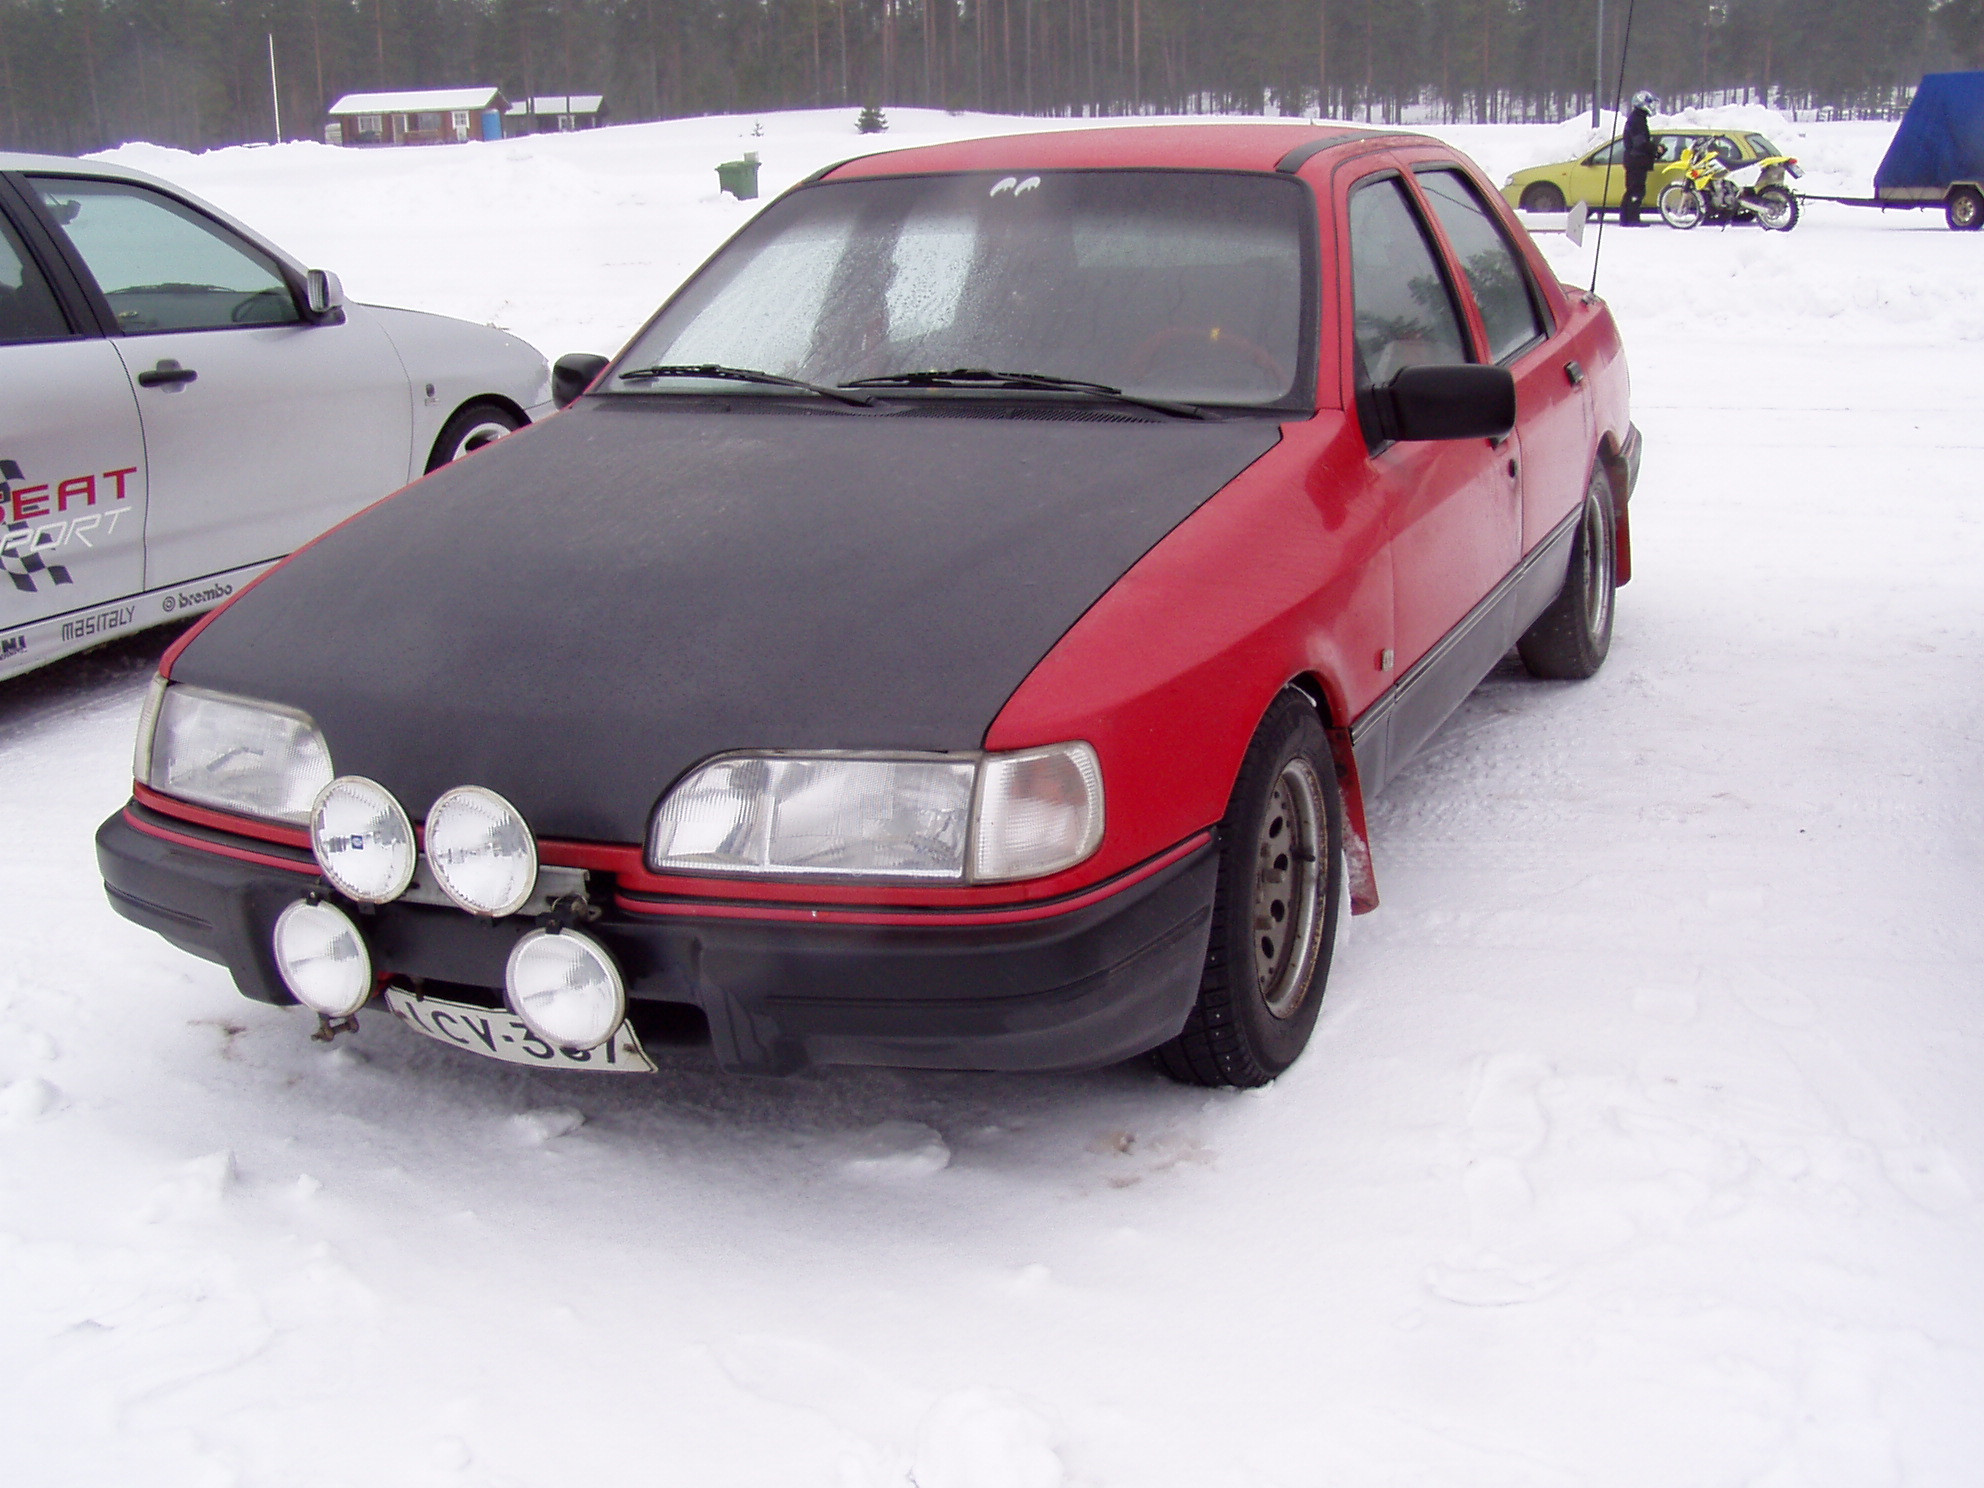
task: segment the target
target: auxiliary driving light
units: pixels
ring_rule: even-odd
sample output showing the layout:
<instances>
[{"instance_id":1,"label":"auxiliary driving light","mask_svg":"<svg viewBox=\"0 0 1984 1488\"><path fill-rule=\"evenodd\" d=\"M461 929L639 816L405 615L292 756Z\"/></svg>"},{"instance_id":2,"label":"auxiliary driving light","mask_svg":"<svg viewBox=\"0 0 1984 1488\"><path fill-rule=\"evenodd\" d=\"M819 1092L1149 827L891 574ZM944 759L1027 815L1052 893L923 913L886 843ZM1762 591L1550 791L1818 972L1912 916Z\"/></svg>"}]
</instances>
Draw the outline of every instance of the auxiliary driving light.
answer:
<instances>
[{"instance_id":1,"label":"auxiliary driving light","mask_svg":"<svg viewBox=\"0 0 1984 1488\"><path fill-rule=\"evenodd\" d=\"M331 781L317 796L311 811L310 832L314 854L327 879L349 898L368 903L387 903L404 893L414 874L416 854L412 826L403 808L384 787L364 777L348 776Z\"/></svg>"},{"instance_id":2,"label":"auxiliary driving light","mask_svg":"<svg viewBox=\"0 0 1984 1488\"><path fill-rule=\"evenodd\" d=\"M534 930L519 939L509 956L506 969L506 998L513 1012L543 1040L561 1049L591 1049L611 1038L625 1017L625 986L619 970L605 950L587 936L571 931Z\"/></svg>"},{"instance_id":3,"label":"auxiliary driving light","mask_svg":"<svg viewBox=\"0 0 1984 1488\"><path fill-rule=\"evenodd\" d=\"M370 955L356 926L341 910L323 901L298 900L285 908L277 918L272 937L275 960L284 983L300 1003L325 1016L339 1019L354 1014L369 1000L374 986Z\"/></svg>"},{"instance_id":4,"label":"auxiliary driving light","mask_svg":"<svg viewBox=\"0 0 1984 1488\"><path fill-rule=\"evenodd\" d=\"M521 815L501 796L480 786L461 786L444 793L431 808L425 823L425 851L439 885L453 902L474 914L499 917L517 912L529 899L536 885L538 866L535 842Z\"/></svg>"}]
</instances>

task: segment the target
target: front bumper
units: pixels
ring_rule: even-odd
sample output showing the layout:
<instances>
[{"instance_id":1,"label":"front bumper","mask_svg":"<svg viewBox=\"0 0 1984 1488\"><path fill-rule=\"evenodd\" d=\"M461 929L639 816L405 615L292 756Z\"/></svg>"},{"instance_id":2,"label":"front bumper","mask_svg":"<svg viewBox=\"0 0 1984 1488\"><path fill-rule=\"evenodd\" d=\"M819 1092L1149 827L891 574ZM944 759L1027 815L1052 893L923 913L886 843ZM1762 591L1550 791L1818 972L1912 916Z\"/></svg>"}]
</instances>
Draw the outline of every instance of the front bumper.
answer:
<instances>
[{"instance_id":1,"label":"front bumper","mask_svg":"<svg viewBox=\"0 0 1984 1488\"><path fill-rule=\"evenodd\" d=\"M1196 997L1208 940L1217 848L1209 839L1165 866L1080 907L1012 923L950 923L867 925L627 913L602 894L603 917L584 926L619 962L639 1026L642 1003L695 1006L706 1018L715 1058L727 1070L774 1075L829 1064L1013 1071L1094 1068L1144 1053L1178 1033ZM193 828L132 802L97 833L98 859L113 909L191 953L227 966L244 995L273 1004L293 1003L273 962L270 933L281 908L322 884L307 854ZM519 916L491 924L458 911L402 902L370 909L350 905L380 973L500 993L508 950L534 922Z\"/></svg>"}]
</instances>

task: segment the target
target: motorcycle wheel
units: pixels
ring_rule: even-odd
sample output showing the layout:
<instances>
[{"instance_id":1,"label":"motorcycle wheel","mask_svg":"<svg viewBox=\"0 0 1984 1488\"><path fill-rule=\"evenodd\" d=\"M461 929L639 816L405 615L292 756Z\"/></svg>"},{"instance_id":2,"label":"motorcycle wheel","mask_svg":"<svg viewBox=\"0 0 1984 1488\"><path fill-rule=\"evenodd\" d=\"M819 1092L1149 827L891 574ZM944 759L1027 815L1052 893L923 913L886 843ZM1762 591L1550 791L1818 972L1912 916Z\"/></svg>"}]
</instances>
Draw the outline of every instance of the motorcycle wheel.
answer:
<instances>
[{"instance_id":1,"label":"motorcycle wheel","mask_svg":"<svg viewBox=\"0 0 1984 1488\"><path fill-rule=\"evenodd\" d=\"M1796 197L1786 188L1779 186L1768 186L1756 192L1754 211L1761 226L1768 231L1789 231L1798 223L1801 208Z\"/></svg>"},{"instance_id":2,"label":"motorcycle wheel","mask_svg":"<svg viewBox=\"0 0 1984 1488\"><path fill-rule=\"evenodd\" d=\"M1658 209L1662 219L1672 228L1685 230L1695 228L1703 219L1703 206L1701 197L1693 188L1677 183L1664 189L1658 200Z\"/></svg>"}]
</instances>

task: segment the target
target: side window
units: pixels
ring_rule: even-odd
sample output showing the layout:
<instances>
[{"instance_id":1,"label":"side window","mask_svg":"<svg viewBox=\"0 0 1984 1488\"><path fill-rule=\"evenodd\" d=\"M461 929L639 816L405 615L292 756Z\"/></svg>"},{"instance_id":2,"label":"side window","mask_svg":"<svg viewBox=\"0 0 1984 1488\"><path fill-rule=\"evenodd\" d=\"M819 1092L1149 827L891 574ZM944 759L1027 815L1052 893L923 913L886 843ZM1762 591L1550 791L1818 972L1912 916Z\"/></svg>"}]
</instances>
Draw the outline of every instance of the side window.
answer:
<instances>
[{"instance_id":1,"label":"side window","mask_svg":"<svg viewBox=\"0 0 1984 1488\"><path fill-rule=\"evenodd\" d=\"M1677 161L1681 152L1683 142L1679 136L1661 134L1653 136L1656 163L1667 164Z\"/></svg>"},{"instance_id":2,"label":"side window","mask_svg":"<svg viewBox=\"0 0 1984 1488\"><path fill-rule=\"evenodd\" d=\"M1618 166L1623 162L1623 139L1616 139L1605 148L1586 158L1584 164L1597 167Z\"/></svg>"},{"instance_id":3,"label":"side window","mask_svg":"<svg viewBox=\"0 0 1984 1488\"><path fill-rule=\"evenodd\" d=\"M53 293L39 269L33 264L10 224L0 218L0 344L14 344L67 338L71 331Z\"/></svg>"},{"instance_id":4,"label":"side window","mask_svg":"<svg viewBox=\"0 0 1984 1488\"><path fill-rule=\"evenodd\" d=\"M1349 204L1355 333L1360 388L1385 386L1400 369L1414 365L1463 363L1469 360L1460 319L1437 258L1400 180L1391 176L1353 189Z\"/></svg>"},{"instance_id":5,"label":"side window","mask_svg":"<svg viewBox=\"0 0 1984 1488\"><path fill-rule=\"evenodd\" d=\"M135 183L75 178L38 177L31 183L98 283L125 335L298 322L301 317L295 299L272 260L264 253L174 198Z\"/></svg>"},{"instance_id":6,"label":"side window","mask_svg":"<svg viewBox=\"0 0 1984 1488\"><path fill-rule=\"evenodd\" d=\"M1490 361L1500 363L1545 334L1527 273L1500 226L1466 178L1451 169L1419 172L1417 179L1454 250L1480 310L1487 335Z\"/></svg>"}]
</instances>

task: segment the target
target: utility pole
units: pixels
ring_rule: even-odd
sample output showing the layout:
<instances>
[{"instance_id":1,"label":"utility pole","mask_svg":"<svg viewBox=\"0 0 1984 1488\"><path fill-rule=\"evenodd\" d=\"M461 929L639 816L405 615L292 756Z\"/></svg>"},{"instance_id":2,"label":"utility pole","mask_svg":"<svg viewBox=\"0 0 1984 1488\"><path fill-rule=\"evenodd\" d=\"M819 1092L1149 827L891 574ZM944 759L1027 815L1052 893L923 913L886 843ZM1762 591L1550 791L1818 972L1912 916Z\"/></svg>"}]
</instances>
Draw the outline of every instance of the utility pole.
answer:
<instances>
[{"instance_id":1,"label":"utility pole","mask_svg":"<svg viewBox=\"0 0 1984 1488\"><path fill-rule=\"evenodd\" d=\"M1604 0L1597 0L1597 24L1594 57L1594 89L1592 105L1591 125L1596 130L1600 125L1604 78L1605 43L1604 38Z\"/></svg>"},{"instance_id":2,"label":"utility pole","mask_svg":"<svg viewBox=\"0 0 1984 1488\"><path fill-rule=\"evenodd\" d=\"M277 80L276 57L272 32L267 34L272 106L274 121L274 143L281 144L283 137L280 114L280 102Z\"/></svg>"}]
</instances>

